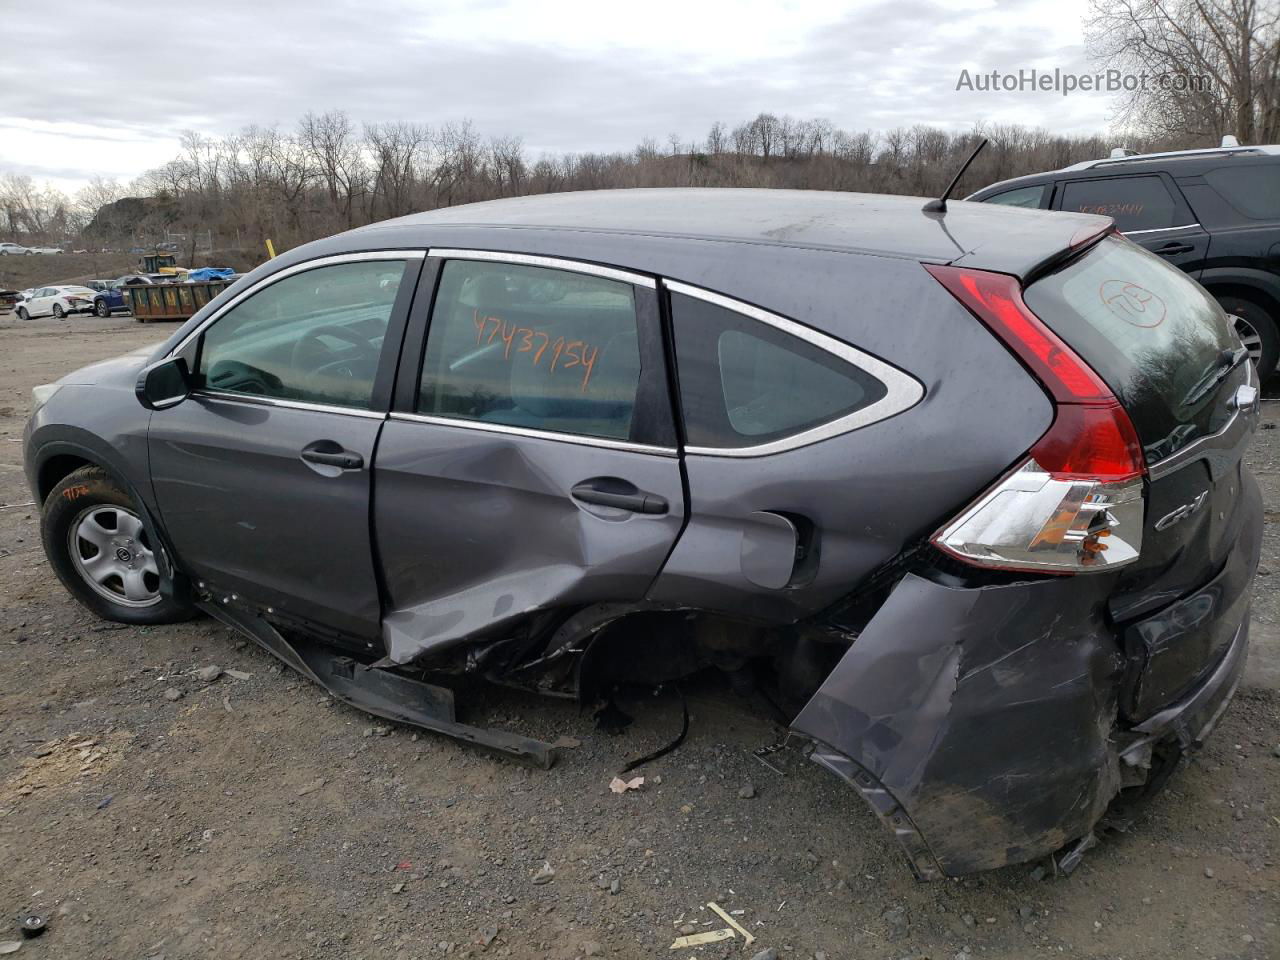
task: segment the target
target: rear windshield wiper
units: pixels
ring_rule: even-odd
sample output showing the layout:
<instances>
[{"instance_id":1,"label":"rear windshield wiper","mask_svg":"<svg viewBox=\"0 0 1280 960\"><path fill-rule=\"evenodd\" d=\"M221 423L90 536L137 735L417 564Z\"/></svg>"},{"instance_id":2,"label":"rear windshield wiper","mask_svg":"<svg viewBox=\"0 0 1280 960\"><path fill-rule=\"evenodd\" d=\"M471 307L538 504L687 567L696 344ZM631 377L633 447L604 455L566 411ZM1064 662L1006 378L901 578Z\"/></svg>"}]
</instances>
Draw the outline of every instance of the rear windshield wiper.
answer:
<instances>
[{"instance_id":1,"label":"rear windshield wiper","mask_svg":"<svg viewBox=\"0 0 1280 960\"><path fill-rule=\"evenodd\" d=\"M1242 346L1234 349L1224 349L1215 362L1188 392L1181 402L1183 407L1195 404L1218 386L1239 364L1248 357L1248 349Z\"/></svg>"}]
</instances>

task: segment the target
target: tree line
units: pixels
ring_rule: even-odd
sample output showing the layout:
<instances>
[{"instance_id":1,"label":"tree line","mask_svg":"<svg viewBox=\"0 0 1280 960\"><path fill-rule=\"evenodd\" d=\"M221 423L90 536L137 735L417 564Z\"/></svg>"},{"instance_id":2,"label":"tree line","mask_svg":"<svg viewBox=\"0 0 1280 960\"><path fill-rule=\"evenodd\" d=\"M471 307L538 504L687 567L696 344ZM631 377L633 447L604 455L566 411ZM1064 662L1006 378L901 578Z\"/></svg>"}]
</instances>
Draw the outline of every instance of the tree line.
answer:
<instances>
[{"instance_id":1,"label":"tree line","mask_svg":"<svg viewBox=\"0 0 1280 960\"><path fill-rule=\"evenodd\" d=\"M828 121L762 114L734 126L715 122L700 141L646 139L630 151L529 156L518 136L482 136L469 121L432 126L411 121L358 125L342 111L305 115L292 130L254 126L227 137L211 138L191 131L182 135L180 155L129 185L98 179L71 199L14 174L0 178L0 234L43 240L71 238L95 247L153 242L171 232L194 241L211 235L215 249L259 249L270 237L278 250L346 229L413 212L496 198L566 191L634 187L756 187L835 190L932 196L940 193L982 136L990 142L958 187L959 196L992 182L1106 155L1114 141L1102 136L1066 136L1018 126L984 126L958 134L923 125L878 132L841 130ZM1124 145L1139 150L1162 146L1158 138L1129 137Z\"/></svg>"}]
</instances>

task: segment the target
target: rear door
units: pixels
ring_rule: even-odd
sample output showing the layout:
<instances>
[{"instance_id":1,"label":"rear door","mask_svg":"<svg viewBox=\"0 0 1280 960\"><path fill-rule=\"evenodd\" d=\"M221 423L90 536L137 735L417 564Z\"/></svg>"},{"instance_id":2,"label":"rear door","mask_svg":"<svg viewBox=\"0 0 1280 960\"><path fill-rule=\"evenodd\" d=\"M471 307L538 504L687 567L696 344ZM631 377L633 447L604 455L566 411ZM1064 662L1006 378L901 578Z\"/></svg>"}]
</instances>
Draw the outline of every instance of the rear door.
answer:
<instances>
[{"instance_id":1,"label":"rear door","mask_svg":"<svg viewBox=\"0 0 1280 960\"><path fill-rule=\"evenodd\" d=\"M573 261L469 251L433 250L428 269L439 275L429 322L424 308L411 322L397 383L395 407L380 439L375 472L374 528L389 603L383 631L389 657L399 663L466 637L510 626L534 612L599 602L642 600L685 523L685 502L664 360L655 282L651 278Z\"/></svg>"},{"instance_id":2,"label":"rear door","mask_svg":"<svg viewBox=\"0 0 1280 960\"><path fill-rule=\"evenodd\" d=\"M1198 276L1208 255L1210 237L1195 216L1172 179L1166 174L1146 174L1060 181L1055 200L1055 208L1066 211L1105 215L1115 219L1118 229L1130 239L1193 276Z\"/></svg>"}]
</instances>

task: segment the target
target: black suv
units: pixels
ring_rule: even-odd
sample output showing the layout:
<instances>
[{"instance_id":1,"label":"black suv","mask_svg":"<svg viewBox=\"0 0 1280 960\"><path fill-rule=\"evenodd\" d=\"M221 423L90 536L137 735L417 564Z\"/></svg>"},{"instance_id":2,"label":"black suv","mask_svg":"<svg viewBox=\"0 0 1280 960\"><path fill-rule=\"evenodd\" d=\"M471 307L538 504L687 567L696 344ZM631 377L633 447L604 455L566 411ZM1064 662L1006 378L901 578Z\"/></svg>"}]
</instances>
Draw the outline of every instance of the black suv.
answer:
<instances>
[{"instance_id":1,"label":"black suv","mask_svg":"<svg viewBox=\"0 0 1280 960\"><path fill-rule=\"evenodd\" d=\"M1181 268L1208 289L1226 310L1264 378L1276 372L1280 353L1280 146L1224 146L1220 148L1139 155L1116 149L1110 158L1080 163L1060 170L1003 181L978 191L966 199L1024 207L1108 215L1127 237Z\"/></svg>"}]
</instances>

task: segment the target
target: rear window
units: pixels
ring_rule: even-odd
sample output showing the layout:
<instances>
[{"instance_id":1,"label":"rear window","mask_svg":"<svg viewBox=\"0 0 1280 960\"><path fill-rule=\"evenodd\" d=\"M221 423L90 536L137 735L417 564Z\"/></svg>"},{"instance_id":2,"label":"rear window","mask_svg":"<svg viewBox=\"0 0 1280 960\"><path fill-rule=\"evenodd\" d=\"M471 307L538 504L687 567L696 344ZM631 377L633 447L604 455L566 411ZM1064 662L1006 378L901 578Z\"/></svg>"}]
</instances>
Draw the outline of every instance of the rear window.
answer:
<instances>
[{"instance_id":1,"label":"rear window","mask_svg":"<svg viewBox=\"0 0 1280 960\"><path fill-rule=\"evenodd\" d=\"M1201 435L1217 429L1224 405L1215 402L1218 390L1205 391L1206 378L1220 367L1222 352L1238 346L1220 307L1200 286L1156 256L1121 237L1106 237L1083 256L1031 285L1024 293L1025 303L1101 376L1127 409L1147 453L1148 463L1157 462Z\"/></svg>"},{"instance_id":2,"label":"rear window","mask_svg":"<svg viewBox=\"0 0 1280 960\"><path fill-rule=\"evenodd\" d=\"M1280 219L1280 162L1244 167L1222 167L1204 173L1204 178L1216 192L1240 213L1248 218L1270 220Z\"/></svg>"}]
</instances>

